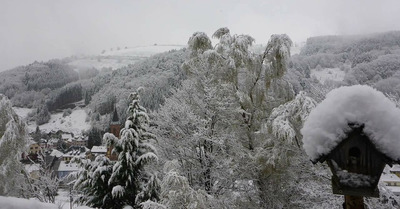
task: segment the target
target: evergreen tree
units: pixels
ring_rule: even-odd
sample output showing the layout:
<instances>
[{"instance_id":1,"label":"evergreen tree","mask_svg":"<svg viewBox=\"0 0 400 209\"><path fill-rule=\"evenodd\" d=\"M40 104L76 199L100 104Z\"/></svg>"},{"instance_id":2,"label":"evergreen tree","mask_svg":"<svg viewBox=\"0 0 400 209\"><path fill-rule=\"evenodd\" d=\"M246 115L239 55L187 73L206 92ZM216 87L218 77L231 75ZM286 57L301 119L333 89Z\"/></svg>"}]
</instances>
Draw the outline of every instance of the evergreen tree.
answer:
<instances>
[{"instance_id":1,"label":"evergreen tree","mask_svg":"<svg viewBox=\"0 0 400 209\"><path fill-rule=\"evenodd\" d=\"M145 108L139 105L140 99L138 91L130 94L131 102L128 109L128 117L126 121L125 126L121 131L121 139L116 138L113 134L107 133L103 136L108 146L114 147L113 151L118 155L117 161L112 162L103 157L97 157L95 161L82 164L85 169L77 174L79 180L75 183L75 187L84 191L84 195L78 201L93 207L110 208L122 208L125 206L130 206L134 208L142 208L141 203L148 200L157 202L159 198L158 195L160 187L158 178L155 174L149 171L146 167L152 160L158 160L155 149L150 140L155 140L156 136L147 131L149 124L149 119Z\"/></svg>"},{"instance_id":2,"label":"evergreen tree","mask_svg":"<svg viewBox=\"0 0 400 209\"><path fill-rule=\"evenodd\" d=\"M74 188L83 194L75 200L78 203L90 206L91 207L102 208L106 209L114 207L114 202L111 195L112 189L108 184L108 180L111 176L113 164L107 157L103 156L98 156L93 162L87 161L81 161L80 164L83 169L77 173L77 180L74 185Z\"/></svg>"}]
</instances>

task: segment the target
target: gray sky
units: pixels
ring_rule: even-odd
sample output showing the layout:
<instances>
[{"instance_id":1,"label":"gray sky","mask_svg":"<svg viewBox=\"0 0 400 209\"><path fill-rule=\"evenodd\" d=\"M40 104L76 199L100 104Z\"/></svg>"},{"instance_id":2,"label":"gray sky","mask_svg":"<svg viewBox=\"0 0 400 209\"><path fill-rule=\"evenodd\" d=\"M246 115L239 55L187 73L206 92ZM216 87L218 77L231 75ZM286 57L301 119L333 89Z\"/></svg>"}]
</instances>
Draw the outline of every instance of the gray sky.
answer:
<instances>
[{"instance_id":1,"label":"gray sky","mask_svg":"<svg viewBox=\"0 0 400 209\"><path fill-rule=\"evenodd\" d=\"M296 42L305 41L307 37L321 35L356 34L400 30L400 1L396 0L290 0L264 0L244 1L226 0L222 1L212 0L145 0L141 1L103 0L0 0L0 71L9 69L19 65L26 65L36 60L43 61L53 58L60 58L76 54L97 54L103 49L128 46L148 45L156 43L161 44L185 44L193 32L202 31L211 36L214 31L221 27L228 27L232 33L251 35L256 39L256 43L266 43L271 34L278 33L286 33Z\"/></svg>"}]
</instances>

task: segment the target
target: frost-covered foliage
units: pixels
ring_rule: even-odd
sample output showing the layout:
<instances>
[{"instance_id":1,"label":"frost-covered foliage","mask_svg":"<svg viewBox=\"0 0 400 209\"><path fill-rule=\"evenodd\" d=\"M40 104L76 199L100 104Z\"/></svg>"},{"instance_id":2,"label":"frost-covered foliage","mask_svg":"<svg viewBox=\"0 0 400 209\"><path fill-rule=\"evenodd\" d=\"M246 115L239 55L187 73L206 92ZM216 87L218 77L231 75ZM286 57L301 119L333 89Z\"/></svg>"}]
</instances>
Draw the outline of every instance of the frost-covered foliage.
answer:
<instances>
[{"instance_id":1,"label":"frost-covered foliage","mask_svg":"<svg viewBox=\"0 0 400 209\"><path fill-rule=\"evenodd\" d=\"M275 105L292 99L289 92L293 92L289 83L280 80L286 71L286 62L290 54L287 47L292 44L286 35L276 35L270 42L269 49L263 54L256 54L249 50L255 39L247 35L231 35L229 29L221 28L212 35L220 40L213 49L206 50L202 53L196 53L184 62L183 68L188 74L189 78L174 95L166 100L166 104L156 114L157 133L161 136L160 143L162 155L168 160L176 159L181 169L165 174L165 178L177 179L181 182L187 181L191 189L207 192L216 208L249 208L264 207L266 199L260 199L262 193L271 193L267 190L260 191L262 170L255 153L260 150L265 136L260 131L265 119ZM174 202L175 209L180 203L185 208L186 202ZM188 50L195 50L190 45Z\"/></svg>"},{"instance_id":2,"label":"frost-covered foliage","mask_svg":"<svg viewBox=\"0 0 400 209\"><path fill-rule=\"evenodd\" d=\"M300 92L295 99L276 108L274 108L269 117L269 120L267 124L267 128L276 138L288 141L290 143L294 142L299 134L296 128L301 126L304 122L308 116L312 109L314 109L317 103L311 98L307 96L305 92Z\"/></svg>"},{"instance_id":3,"label":"frost-covered foliage","mask_svg":"<svg viewBox=\"0 0 400 209\"><path fill-rule=\"evenodd\" d=\"M279 78L283 76L286 71L287 67L287 61L290 56L290 48L293 44L290 38L285 34L283 34L279 35L276 34L272 35L268 43L264 53L264 57L267 58L268 61L271 66L270 67L269 73L269 77L273 77Z\"/></svg>"},{"instance_id":4,"label":"frost-covered foliage","mask_svg":"<svg viewBox=\"0 0 400 209\"><path fill-rule=\"evenodd\" d=\"M161 195L162 201L164 208L194 208L198 209L215 208L224 208L215 201L213 197L205 192L204 190L195 190L190 186L187 178L178 174L178 170L179 166L178 162L176 160L165 163L164 171L166 174L161 184Z\"/></svg>"},{"instance_id":5,"label":"frost-covered foliage","mask_svg":"<svg viewBox=\"0 0 400 209\"><path fill-rule=\"evenodd\" d=\"M189 48L193 49L192 50L192 56L197 56L195 55L200 54L212 48L211 41L205 33L201 32L195 32L189 40L188 43Z\"/></svg>"},{"instance_id":6,"label":"frost-covered foliage","mask_svg":"<svg viewBox=\"0 0 400 209\"><path fill-rule=\"evenodd\" d=\"M347 131L350 131L349 123L364 125L364 131L369 137L378 150L390 157L396 160L400 159L399 151L400 147L399 139L400 133L398 128L400 125L400 111L393 102L388 99L384 94L368 86L355 85L357 86L343 87L334 90L329 93L324 101L319 104L311 113L306 122L301 132L304 138L304 149L313 161L319 157L328 153L347 136Z\"/></svg>"},{"instance_id":7,"label":"frost-covered foliage","mask_svg":"<svg viewBox=\"0 0 400 209\"><path fill-rule=\"evenodd\" d=\"M140 99L139 93L141 89L130 94L129 98L131 102L128 109L128 117L125 123L125 127L121 131L121 139L118 139L111 134L105 134L104 138L108 145L114 147L113 152L117 154L118 158L112 168L112 172L107 185L112 188L111 197L114 202L114 207L122 207L128 205L136 208L143 202L147 200L158 201L158 181L157 177L144 168L151 162L158 160L156 148L151 143L156 137L147 130L149 126L149 119L146 112L146 109L139 105Z\"/></svg>"},{"instance_id":8,"label":"frost-covered foliage","mask_svg":"<svg viewBox=\"0 0 400 209\"><path fill-rule=\"evenodd\" d=\"M19 189L23 183L23 167L20 161L20 157L22 153L26 150L28 141L28 134L25 123L19 118L13 110L11 103L5 96L0 94L0 195L4 195L19 196Z\"/></svg>"},{"instance_id":9,"label":"frost-covered foliage","mask_svg":"<svg viewBox=\"0 0 400 209\"><path fill-rule=\"evenodd\" d=\"M20 191L20 196L26 198L34 198L42 202L55 203L55 199L57 195L59 186L59 181L54 172L44 164L46 163L42 161L38 164L34 163L29 166L37 166L39 169L36 177L32 177L28 170L25 169L22 173L24 174L24 182L19 189Z\"/></svg>"}]
</instances>

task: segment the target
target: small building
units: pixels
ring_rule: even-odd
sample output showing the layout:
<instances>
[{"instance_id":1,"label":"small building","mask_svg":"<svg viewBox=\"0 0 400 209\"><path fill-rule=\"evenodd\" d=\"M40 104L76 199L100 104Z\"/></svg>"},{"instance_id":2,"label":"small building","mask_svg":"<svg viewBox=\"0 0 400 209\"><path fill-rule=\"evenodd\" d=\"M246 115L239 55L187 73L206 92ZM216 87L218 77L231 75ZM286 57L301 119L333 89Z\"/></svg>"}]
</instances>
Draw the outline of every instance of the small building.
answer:
<instances>
[{"instance_id":1,"label":"small building","mask_svg":"<svg viewBox=\"0 0 400 209\"><path fill-rule=\"evenodd\" d=\"M398 186L386 186L387 190L388 189L394 194L398 196L400 195L400 187Z\"/></svg>"},{"instance_id":2,"label":"small building","mask_svg":"<svg viewBox=\"0 0 400 209\"><path fill-rule=\"evenodd\" d=\"M33 142L29 145L29 154L37 154L41 153L41 149L42 150L40 145L38 143L34 142Z\"/></svg>"},{"instance_id":3,"label":"small building","mask_svg":"<svg viewBox=\"0 0 400 209\"><path fill-rule=\"evenodd\" d=\"M53 149L51 153L50 152L50 156L54 156L58 158L60 158L65 154L60 151L56 149Z\"/></svg>"},{"instance_id":4,"label":"small building","mask_svg":"<svg viewBox=\"0 0 400 209\"><path fill-rule=\"evenodd\" d=\"M47 145L48 149L52 150L57 149L58 143L59 143L59 139L55 138L52 138L47 141Z\"/></svg>"},{"instance_id":5,"label":"small building","mask_svg":"<svg viewBox=\"0 0 400 209\"><path fill-rule=\"evenodd\" d=\"M48 148L48 140L44 139L40 139L40 143L39 144L41 149L43 150L47 150Z\"/></svg>"},{"instance_id":6,"label":"small building","mask_svg":"<svg viewBox=\"0 0 400 209\"><path fill-rule=\"evenodd\" d=\"M86 136L75 136L75 137L70 139L69 141L68 139L68 145L71 146L78 146L87 147L88 145L88 137Z\"/></svg>"},{"instance_id":7,"label":"small building","mask_svg":"<svg viewBox=\"0 0 400 209\"><path fill-rule=\"evenodd\" d=\"M57 177L60 179L62 179L66 177L73 172L79 171L79 167L77 163L71 162L61 161L57 170Z\"/></svg>"},{"instance_id":8,"label":"small building","mask_svg":"<svg viewBox=\"0 0 400 209\"><path fill-rule=\"evenodd\" d=\"M399 187L400 190L400 177L399 177L396 175L391 173L389 174L382 174L381 179L380 177L380 181L385 183L386 186Z\"/></svg>"},{"instance_id":9,"label":"small building","mask_svg":"<svg viewBox=\"0 0 400 209\"><path fill-rule=\"evenodd\" d=\"M95 154L100 154L105 155L107 152L107 147L105 146L93 146L91 150L91 153L97 155Z\"/></svg>"},{"instance_id":10,"label":"small building","mask_svg":"<svg viewBox=\"0 0 400 209\"><path fill-rule=\"evenodd\" d=\"M395 166L394 164L390 170L390 173L397 175L399 178L400 176L400 165L399 164L395 164Z\"/></svg>"},{"instance_id":11,"label":"small building","mask_svg":"<svg viewBox=\"0 0 400 209\"><path fill-rule=\"evenodd\" d=\"M89 159L94 160L97 156L101 155L105 156L107 153L107 147L105 146L93 146L90 152L90 155L88 157Z\"/></svg>"},{"instance_id":12,"label":"small building","mask_svg":"<svg viewBox=\"0 0 400 209\"><path fill-rule=\"evenodd\" d=\"M61 135L61 139L65 142L69 141L68 140L73 138L73 135L69 133L64 133L62 134Z\"/></svg>"},{"instance_id":13,"label":"small building","mask_svg":"<svg viewBox=\"0 0 400 209\"><path fill-rule=\"evenodd\" d=\"M67 152L62 155L61 158L64 161L68 162L72 160L74 158L85 159L89 155L90 151L88 148L84 147L75 146L71 146L67 151Z\"/></svg>"}]
</instances>

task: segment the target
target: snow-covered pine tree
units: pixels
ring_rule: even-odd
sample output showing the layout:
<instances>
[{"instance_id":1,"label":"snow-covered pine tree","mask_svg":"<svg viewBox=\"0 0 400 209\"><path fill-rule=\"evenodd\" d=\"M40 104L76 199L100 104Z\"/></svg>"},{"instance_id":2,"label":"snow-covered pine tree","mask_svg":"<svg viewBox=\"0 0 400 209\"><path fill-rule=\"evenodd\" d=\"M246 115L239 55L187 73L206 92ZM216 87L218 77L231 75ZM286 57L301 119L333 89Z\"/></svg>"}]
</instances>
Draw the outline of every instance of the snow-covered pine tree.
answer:
<instances>
[{"instance_id":1,"label":"snow-covered pine tree","mask_svg":"<svg viewBox=\"0 0 400 209\"><path fill-rule=\"evenodd\" d=\"M80 167L84 169L79 171L75 174L77 178L74 184L74 189L81 192L79 193L83 194L74 201L79 204L83 204L91 207L108 209L114 207L114 202L111 195L112 189L108 184L108 180L110 179L112 171L113 164L107 157L103 156L97 156L93 162L84 160L80 160Z\"/></svg>"},{"instance_id":2,"label":"snow-covered pine tree","mask_svg":"<svg viewBox=\"0 0 400 209\"><path fill-rule=\"evenodd\" d=\"M153 160L158 160L156 149L150 142L156 139L154 134L148 132L149 122L149 118L144 107L139 104L140 100L139 92L143 89L139 88L137 91L130 94L130 98L131 102L128 109L128 117L125 123L125 127L121 131L121 139L117 139L114 135L108 133L103 136L107 144L114 147L113 152L118 153L118 158L112 169L112 172L108 184L112 189L111 193L114 204L113 208L121 208L128 205L134 208L141 208L140 204L147 200L157 201L159 187L158 180L155 176L144 168Z\"/></svg>"}]
</instances>

